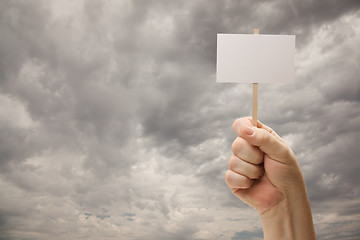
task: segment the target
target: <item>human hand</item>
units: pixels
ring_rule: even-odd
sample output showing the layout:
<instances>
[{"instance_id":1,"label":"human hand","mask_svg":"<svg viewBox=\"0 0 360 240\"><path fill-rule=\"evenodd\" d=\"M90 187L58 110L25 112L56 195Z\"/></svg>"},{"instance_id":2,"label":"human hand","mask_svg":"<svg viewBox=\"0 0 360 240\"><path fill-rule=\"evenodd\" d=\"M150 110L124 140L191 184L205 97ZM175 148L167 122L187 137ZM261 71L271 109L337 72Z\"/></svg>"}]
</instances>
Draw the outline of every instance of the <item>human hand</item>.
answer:
<instances>
[{"instance_id":1,"label":"human hand","mask_svg":"<svg viewBox=\"0 0 360 240\"><path fill-rule=\"evenodd\" d=\"M305 187L301 171L293 153L283 140L270 128L259 122L257 128L252 125L251 118L241 118L234 121L233 128L239 137L236 138L232 145L233 154L229 161L229 170L227 171L225 179L227 184L235 195L243 201L258 211L260 214L268 210L285 198L291 197L295 197L299 194L304 194Z\"/></svg>"},{"instance_id":2,"label":"human hand","mask_svg":"<svg viewBox=\"0 0 360 240\"><path fill-rule=\"evenodd\" d=\"M311 209L306 190L304 179L297 161L293 152L284 141L270 128L258 121L257 127L253 127L251 118L239 118L233 122L233 128L239 137L236 138L232 145L232 150L233 154L230 158L229 163L229 169L226 173L225 180L227 184L235 195L240 199L258 211L261 217L263 225L265 239L316 239L312 221Z\"/></svg>"}]
</instances>

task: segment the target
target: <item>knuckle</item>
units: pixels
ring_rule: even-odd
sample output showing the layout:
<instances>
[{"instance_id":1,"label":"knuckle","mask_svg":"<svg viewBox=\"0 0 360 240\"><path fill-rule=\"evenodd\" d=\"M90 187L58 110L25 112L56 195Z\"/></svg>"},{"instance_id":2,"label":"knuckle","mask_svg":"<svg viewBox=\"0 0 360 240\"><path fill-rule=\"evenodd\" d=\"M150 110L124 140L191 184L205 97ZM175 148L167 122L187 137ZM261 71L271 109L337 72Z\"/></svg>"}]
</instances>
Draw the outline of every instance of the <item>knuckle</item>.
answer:
<instances>
[{"instance_id":1,"label":"knuckle","mask_svg":"<svg viewBox=\"0 0 360 240\"><path fill-rule=\"evenodd\" d=\"M256 160L256 164L260 164L263 163L264 159L264 155L265 154L262 153L258 154L258 156Z\"/></svg>"},{"instance_id":2,"label":"knuckle","mask_svg":"<svg viewBox=\"0 0 360 240\"><path fill-rule=\"evenodd\" d=\"M252 179L256 179L258 176L258 170L255 168L251 170L249 174L249 178Z\"/></svg>"},{"instance_id":3,"label":"knuckle","mask_svg":"<svg viewBox=\"0 0 360 240\"><path fill-rule=\"evenodd\" d=\"M232 176L230 175L232 175L230 170L227 170L226 174L225 175L225 181L228 186L231 187L232 183L231 185L232 181Z\"/></svg>"},{"instance_id":4,"label":"knuckle","mask_svg":"<svg viewBox=\"0 0 360 240\"><path fill-rule=\"evenodd\" d=\"M237 164L236 165L236 160L237 160L235 156L233 155L232 155L229 160L229 169L234 170Z\"/></svg>"},{"instance_id":5,"label":"knuckle","mask_svg":"<svg viewBox=\"0 0 360 240\"><path fill-rule=\"evenodd\" d=\"M243 140L239 137L237 137L234 141L231 146L231 149L233 153L239 153L241 151L243 144Z\"/></svg>"},{"instance_id":6,"label":"knuckle","mask_svg":"<svg viewBox=\"0 0 360 240\"><path fill-rule=\"evenodd\" d=\"M254 171L254 173L253 178L256 179L260 178L261 177L263 173L263 169L260 167L256 167Z\"/></svg>"},{"instance_id":7,"label":"knuckle","mask_svg":"<svg viewBox=\"0 0 360 240\"><path fill-rule=\"evenodd\" d=\"M239 187L244 188L249 187L251 182L251 179L248 177L242 176L244 175L239 175L239 183L238 181Z\"/></svg>"},{"instance_id":8,"label":"knuckle","mask_svg":"<svg viewBox=\"0 0 360 240\"><path fill-rule=\"evenodd\" d=\"M254 180L251 179L246 177L243 177L243 188L247 188L251 187Z\"/></svg>"},{"instance_id":9,"label":"knuckle","mask_svg":"<svg viewBox=\"0 0 360 240\"><path fill-rule=\"evenodd\" d=\"M236 130L238 125L238 120L240 119L237 119L233 122L232 127L235 131Z\"/></svg>"},{"instance_id":10,"label":"knuckle","mask_svg":"<svg viewBox=\"0 0 360 240\"><path fill-rule=\"evenodd\" d=\"M249 179L253 179L257 178L257 171L254 169L250 169L252 170L249 170L247 175Z\"/></svg>"},{"instance_id":11,"label":"knuckle","mask_svg":"<svg viewBox=\"0 0 360 240\"><path fill-rule=\"evenodd\" d=\"M249 188L252 184L253 180L249 178L239 174L234 174L231 170L227 170L226 174L225 175L225 181L227 185L231 188L235 187L236 188L240 188L244 189Z\"/></svg>"},{"instance_id":12,"label":"knuckle","mask_svg":"<svg viewBox=\"0 0 360 240\"><path fill-rule=\"evenodd\" d=\"M270 134L268 134L264 129L262 132L262 139L261 140L262 144L268 144L270 141Z\"/></svg>"},{"instance_id":13,"label":"knuckle","mask_svg":"<svg viewBox=\"0 0 360 240\"><path fill-rule=\"evenodd\" d=\"M269 129L267 130L269 133L273 133L275 131L270 127L266 127Z\"/></svg>"},{"instance_id":14,"label":"knuckle","mask_svg":"<svg viewBox=\"0 0 360 240\"><path fill-rule=\"evenodd\" d=\"M241 143L239 142L241 142L240 137L237 137L232 144L232 152L235 153L239 151Z\"/></svg>"}]
</instances>

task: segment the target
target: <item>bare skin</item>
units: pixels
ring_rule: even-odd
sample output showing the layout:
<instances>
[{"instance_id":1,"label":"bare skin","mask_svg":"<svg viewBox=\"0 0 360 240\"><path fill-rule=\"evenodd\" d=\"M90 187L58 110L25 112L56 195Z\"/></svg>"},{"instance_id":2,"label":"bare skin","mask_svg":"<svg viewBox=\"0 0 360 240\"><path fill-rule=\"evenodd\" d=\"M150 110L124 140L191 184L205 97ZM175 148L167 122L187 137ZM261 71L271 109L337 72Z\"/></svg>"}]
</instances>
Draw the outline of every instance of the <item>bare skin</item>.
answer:
<instances>
[{"instance_id":1,"label":"bare skin","mask_svg":"<svg viewBox=\"0 0 360 240\"><path fill-rule=\"evenodd\" d=\"M294 154L284 141L270 128L258 121L258 126L253 128L251 118L240 118L234 121L233 128L239 137L236 138L232 145L232 150L233 154L230 158L229 163L229 169L226 174L225 181L235 195L244 202L258 211L262 221L265 240L282 239L302 239L311 240L316 239L312 218L311 209L303 176Z\"/></svg>"}]
</instances>

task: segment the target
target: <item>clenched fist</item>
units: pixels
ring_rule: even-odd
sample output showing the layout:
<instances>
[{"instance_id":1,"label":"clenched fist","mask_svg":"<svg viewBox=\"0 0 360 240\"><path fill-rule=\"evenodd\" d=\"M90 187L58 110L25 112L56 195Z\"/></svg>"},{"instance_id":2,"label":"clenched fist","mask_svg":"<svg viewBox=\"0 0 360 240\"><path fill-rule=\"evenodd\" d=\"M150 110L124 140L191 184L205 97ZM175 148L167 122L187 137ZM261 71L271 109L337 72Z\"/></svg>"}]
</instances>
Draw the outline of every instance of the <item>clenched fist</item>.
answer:
<instances>
[{"instance_id":1,"label":"clenched fist","mask_svg":"<svg viewBox=\"0 0 360 240\"><path fill-rule=\"evenodd\" d=\"M232 155L229 161L229 169L226 174L225 181L235 195L244 202L257 210L262 219L264 230L265 239L315 239L315 234L312 221L311 210L307 194L304 180L298 163L293 152L284 141L270 128L258 121L256 128L252 124L251 118L239 118L233 122L233 128L238 136L232 144ZM275 227L271 226L278 220L287 225L284 229L279 221Z\"/></svg>"}]
</instances>

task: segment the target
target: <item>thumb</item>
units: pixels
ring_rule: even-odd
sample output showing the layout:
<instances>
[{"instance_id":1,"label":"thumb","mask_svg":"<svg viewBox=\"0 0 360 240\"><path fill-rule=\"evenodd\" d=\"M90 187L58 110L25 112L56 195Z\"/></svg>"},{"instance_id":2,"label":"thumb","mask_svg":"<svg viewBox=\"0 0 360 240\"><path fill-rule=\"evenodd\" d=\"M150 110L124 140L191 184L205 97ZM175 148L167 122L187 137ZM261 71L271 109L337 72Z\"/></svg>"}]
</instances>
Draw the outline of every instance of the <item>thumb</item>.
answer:
<instances>
[{"instance_id":1,"label":"thumb","mask_svg":"<svg viewBox=\"0 0 360 240\"><path fill-rule=\"evenodd\" d=\"M271 129L263 124L258 124L259 128L252 126L251 121L244 119L238 119L234 121L233 127L238 136L242 138L252 145L259 147L261 151L268 155L272 159L284 163L288 162L291 157L292 152L285 142Z\"/></svg>"}]
</instances>

